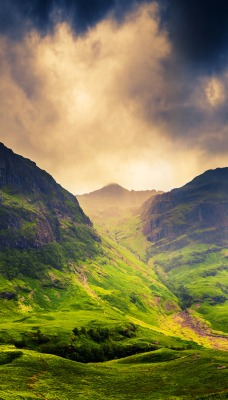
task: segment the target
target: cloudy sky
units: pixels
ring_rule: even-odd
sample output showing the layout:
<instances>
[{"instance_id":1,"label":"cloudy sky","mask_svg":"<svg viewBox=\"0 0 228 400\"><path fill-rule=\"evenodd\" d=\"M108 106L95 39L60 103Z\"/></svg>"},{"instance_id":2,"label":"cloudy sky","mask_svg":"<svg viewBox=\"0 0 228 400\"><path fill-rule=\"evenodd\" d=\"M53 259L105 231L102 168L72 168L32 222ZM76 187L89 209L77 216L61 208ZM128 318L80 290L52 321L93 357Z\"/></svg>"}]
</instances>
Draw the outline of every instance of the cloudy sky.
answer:
<instances>
[{"instance_id":1,"label":"cloudy sky","mask_svg":"<svg viewBox=\"0 0 228 400\"><path fill-rule=\"evenodd\" d=\"M92 191L111 182L116 182L129 189L156 189L169 190L174 187L179 187L207 169L228 166L228 0L159 0L155 1L129 0L0 0L0 141L18 153L31 159L54 176L61 185L76 194Z\"/></svg>"}]
</instances>

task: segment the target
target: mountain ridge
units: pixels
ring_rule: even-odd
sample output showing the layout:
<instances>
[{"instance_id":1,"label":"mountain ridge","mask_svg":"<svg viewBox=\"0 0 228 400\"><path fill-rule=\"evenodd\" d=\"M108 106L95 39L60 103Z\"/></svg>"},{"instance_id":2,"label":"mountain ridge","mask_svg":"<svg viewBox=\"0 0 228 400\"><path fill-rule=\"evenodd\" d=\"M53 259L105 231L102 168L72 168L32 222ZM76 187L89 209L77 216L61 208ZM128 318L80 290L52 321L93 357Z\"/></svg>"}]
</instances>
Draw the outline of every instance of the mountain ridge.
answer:
<instances>
[{"instance_id":1,"label":"mountain ridge","mask_svg":"<svg viewBox=\"0 0 228 400\"><path fill-rule=\"evenodd\" d=\"M93 228L90 220L84 213L75 197L59 185L46 171L42 170L32 161L16 154L1 143L0 148L0 246L1 250L0 257L0 272L6 279L12 279L21 275L39 278L48 274L49 268L64 269L68 264L68 256L76 260L90 258L97 253L99 237Z\"/></svg>"},{"instance_id":2,"label":"mountain ridge","mask_svg":"<svg viewBox=\"0 0 228 400\"><path fill-rule=\"evenodd\" d=\"M2 144L0 144L0 199L1 203L0 240L1 246L6 247L25 248L26 246L35 247L39 247L54 241L61 241L62 237L67 235L67 226L63 227L63 221L71 227L81 224L92 229L92 223L82 210L74 196L61 187L46 171L42 170L32 161L16 154ZM17 232L21 229L23 232L18 237Z\"/></svg>"},{"instance_id":3,"label":"mountain ridge","mask_svg":"<svg viewBox=\"0 0 228 400\"><path fill-rule=\"evenodd\" d=\"M141 206L144 201L150 197L164 192L153 190L143 190L139 191L135 190L129 190L124 188L120 185L116 183L112 183L92 192L81 195L76 196L79 202L86 211L102 210L115 207L120 209L137 207Z\"/></svg>"},{"instance_id":4,"label":"mountain ridge","mask_svg":"<svg viewBox=\"0 0 228 400\"><path fill-rule=\"evenodd\" d=\"M178 246L178 238L184 235L191 236L194 241L212 242L225 245L227 243L228 225L228 202L227 198L228 192L228 168L218 168L214 170L209 170L195 178L193 180L182 187L160 195L155 198L153 202L148 201L143 207L142 213L143 231L149 241L153 242L158 246L164 246L169 243L172 242ZM186 236L186 244L188 240ZM202 230L202 235L199 231ZM185 239L183 237L183 244Z\"/></svg>"}]
</instances>

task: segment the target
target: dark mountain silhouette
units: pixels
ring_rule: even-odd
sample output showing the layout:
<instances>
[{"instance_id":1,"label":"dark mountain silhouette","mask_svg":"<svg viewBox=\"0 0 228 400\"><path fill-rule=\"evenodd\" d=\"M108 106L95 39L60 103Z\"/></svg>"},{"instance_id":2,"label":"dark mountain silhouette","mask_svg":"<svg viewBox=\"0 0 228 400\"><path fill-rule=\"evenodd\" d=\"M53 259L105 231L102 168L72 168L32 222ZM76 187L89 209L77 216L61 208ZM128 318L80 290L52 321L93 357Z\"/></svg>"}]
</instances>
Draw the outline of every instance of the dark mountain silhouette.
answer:
<instances>
[{"instance_id":1,"label":"dark mountain silhouette","mask_svg":"<svg viewBox=\"0 0 228 400\"><path fill-rule=\"evenodd\" d=\"M228 168L219 168L214 170L210 170L197 177L183 187L171 191L158 196L152 200L148 200L144 205L142 215L143 227L143 231L147 238L157 246L169 246L180 247L192 242L220 244L225 245L228 241Z\"/></svg>"}]
</instances>

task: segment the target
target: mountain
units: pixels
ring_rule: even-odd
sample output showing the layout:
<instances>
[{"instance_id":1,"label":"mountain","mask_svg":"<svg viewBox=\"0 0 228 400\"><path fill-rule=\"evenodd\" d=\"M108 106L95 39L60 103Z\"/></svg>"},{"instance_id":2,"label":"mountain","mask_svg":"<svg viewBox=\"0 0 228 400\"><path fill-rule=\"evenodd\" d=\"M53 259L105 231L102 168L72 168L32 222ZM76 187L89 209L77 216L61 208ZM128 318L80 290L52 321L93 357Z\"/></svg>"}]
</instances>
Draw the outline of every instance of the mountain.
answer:
<instances>
[{"instance_id":1,"label":"mountain","mask_svg":"<svg viewBox=\"0 0 228 400\"><path fill-rule=\"evenodd\" d=\"M134 207L138 207L142 205L149 197L162 193L155 190L137 191L132 190L130 191L124 188L117 184L110 184L100 189L90 193L82 195L77 195L77 198L83 209L92 211L99 210L105 210L109 208L116 208L124 209Z\"/></svg>"},{"instance_id":2,"label":"mountain","mask_svg":"<svg viewBox=\"0 0 228 400\"><path fill-rule=\"evenodd\" d=\"M219 168L214 170L210 170L197 177L183 187L158 196L152 200L148 200L142 207L141 212L142 231L147 239L146 257L148 262L160 277L163 282L178 296L184 308L190 308L200 314L210 322L214 328L228 332L227 318L228 312L228 182L228 168Z\"/></svg>"},{"instance_id":3,"label":"mountain","mask_svg":"<svg viewBox=\"0 0 228 400\"><path fill-rule=\"evenodd\" d=\"M0 396L6 400L14 398L77 398L88 399L98 397L105 400L113 392L112 399L138 398L159 399L175 398L204 399L226 398L227 352L227 337L224 333L213 331L202 316L218 319L221 327L226 325L220 315L228 310L219 291L225 290L225 259L228 255L226 249L211 247L206 260L202 258L204 247L198 248L198 253L188 245L181 253L166 251L150 254L149 266L120 244L120 240L144 253L143 240L151 247L151 242L146 240L141 231L140 210L135 214L127 208L123 209L124 220L119 226L120 232L99 228L99 236L73 196L56 183L52 177L29 160L15 154L1 143L0 148L0 317L0 370L4 377L4 383L0 389ZM198 269L207 283L210 270L213 284L206 288L211 301L220 301L221 310L198 297L203 288ZM117 218L111 211L109 221L115 225ZM173 287L168 276L172 269L179 273L172 274ZM212 295L216 281L217 287L217 297ZM215 307L215 318L208 311ZM198 295L194 298L193 289L197 289ZM220 259L222 250L224 263Z\"/></svg>"},{"instance_id":4,"label":"mountain","mask_svg":"<svg viewBox=\"0 0 228 400\"><path fill-rule=\"evenodd\" d=\"M125 247L134 252L134 245L137 249L137 253L141 259L144 259L144 249L147 245L146 241L143 236L141 229L140 208L146 200L155 198L155 197L164 192L153 190L140 191L128 190L117 184L110 184L96 191L86 194L77 196L79 203L95 224L100 234L104 233ZM134 237L134 242L132 247L132 232Z\"/></svg>"},{"instance_id":5,"label":"mountain","mask_svg":"<svg viewBox=\"0 0 228 400\"><path fill-rule=\"evenodd\" d=\"M143 227L143 232L147 237L148 240L157 246L179 248L188 243L208 243L226 246L228 243L228 168L219 168L215 170L210 170L192 180L191 182L180 188L156 197L153 201L148 200L144 207L142 215Z\"/></svg>"},{"instance_id":6,"label":"mountain","mask_svg":"<svg viewBox=\"0 0 228 400\"><path fill-rule=\"evenodd\" d=\"M95 241L99 239L92 227L92 223L82 210L74 196L57 184L49 174L37 167L35 163L16 154L1 143L0 148L0 224L1 272L8 276L24 273L30 275L35 276L45 269L45 265L51 265L58 269L63 268L67 254L71 254L74 258L78 259L92 256L96 251ZM3 266L7 265L7 269Z\"/></svg>"},{"instance_id":7,"label":"mountain","mask_svg":"<svg viewBox=\"0 0 228 400\"><path fill-rule=\"evenodd\" d=\"M171 315L180 310L177 298L157 278L156 274L125 249L105 236L100 237L93 228L91 222L81 209L75 197L57 184L49 174L37 167L35 163L16 154L1 143L0 148L0 169L1 173L0 186L0 311L1 317L0 328L0 342L16 343L20 347L33 347L57 354L85 361L100 360L106 358L115 357L115 353L121 355L152 348L157 340L164 345L168 343L181 346L185 338L180 334L173 338L165 337L170 328L160 328L166 315ZM104 345L103 356L99 355L97 340L105 341L110 325L112 329L108 349ZM82 334L77 340L78 345L72 350L72 331L75 327L73 339L77 336L77 330L82 329ZM120 348L114 343L122 341ZM96 356L89 350L92 346Z\"/></svg>"}]
</instances>

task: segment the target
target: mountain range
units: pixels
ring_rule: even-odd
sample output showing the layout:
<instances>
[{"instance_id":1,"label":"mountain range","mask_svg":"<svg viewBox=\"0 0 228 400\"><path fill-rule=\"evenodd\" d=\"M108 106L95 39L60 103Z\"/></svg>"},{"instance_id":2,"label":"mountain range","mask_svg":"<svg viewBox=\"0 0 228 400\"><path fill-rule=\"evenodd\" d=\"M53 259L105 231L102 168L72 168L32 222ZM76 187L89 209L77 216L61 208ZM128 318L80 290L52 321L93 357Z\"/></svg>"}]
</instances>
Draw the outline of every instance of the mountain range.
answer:
<instances>
[{"instance_id":1,"label":"mountain range","mask_svg":"<svg viewBox=\"0 0 228 400\"><path fill-rule=\"evenodd\" d=\"M92 193L75 197L63 188L46 172L37 167L35 163L16 154L0 143L0 370L4 377L4 387L0 389L0 397L5 400L20 398L59 398L106 399L114 387L119 400L127 398L144 399L226 399L226 385L228 338L227 334L228 296L228 200L228 167L207 171L181 188L165 193L154 191L129 191L116 184L112 184ZM80 364L103 361L103 364Z\"/></svg>"}]
</instances>

